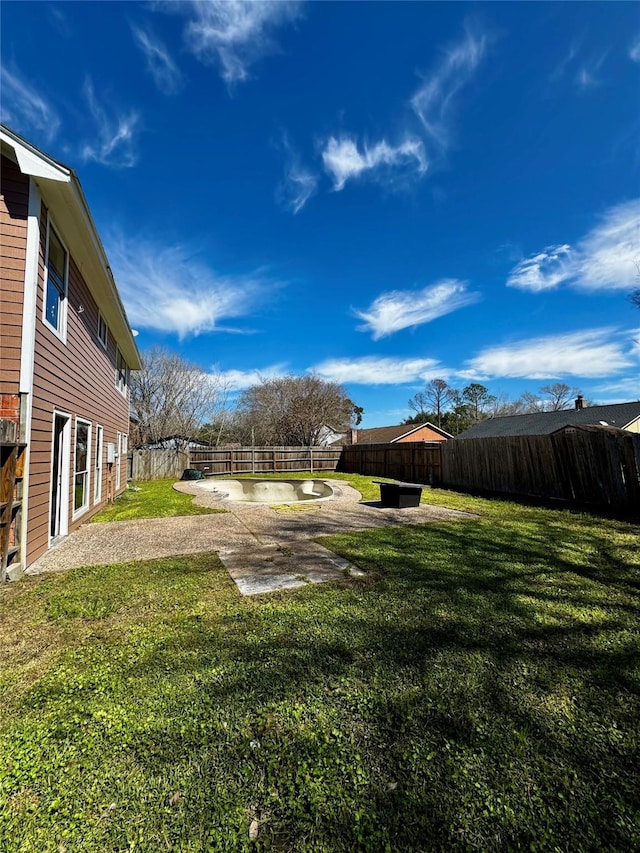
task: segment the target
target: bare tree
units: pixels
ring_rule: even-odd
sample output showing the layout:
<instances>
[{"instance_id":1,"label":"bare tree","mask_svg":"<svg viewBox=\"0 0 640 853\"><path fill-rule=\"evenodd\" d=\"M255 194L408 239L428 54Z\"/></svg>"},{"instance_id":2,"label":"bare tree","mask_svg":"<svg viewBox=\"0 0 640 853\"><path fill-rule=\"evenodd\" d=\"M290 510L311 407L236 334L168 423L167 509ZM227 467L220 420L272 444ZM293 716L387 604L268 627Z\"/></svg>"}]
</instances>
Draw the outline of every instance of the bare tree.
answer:
<instances>
[{"instance_id":1,"label":"bare tree","mask_svg":"<svg viewBox=\"0 0 640 853\"><path fill-rule=\"evenodd\" d=\"M429 414L428 408L428 401L424 392L418 392L408 402L409 407L416 413L416 417L420 419L418 422L426 421Z\"/></svg>"},{"instance_id":2,"label":"bare tree","mask_svg":"<svg viewBox=\"0 0 640 853\"><path fill-rule=\"evenodd\" d=\"M447 405L453 403L455 398L455 391L446 381L440 378L435 378L426 384L424 391L418 393L412 398L408 402L409 407L419 416L427 420L431 414L435 415L438 427L441 427L442 420L442 416L446 409Z\"/></svg>"},{"instance_id":3,"label":"bare tree","mask_svg":"<svg viewBox=\"0 0 640 853\"><path fill-rule=\"evenodd\" d=\"M219 376L207 372L164 348L154 347L142 355L142 369L132 374L131 385L131 411L137 422L136 446L159 443L179 448L184 446L196 436L203 423L220 422L226 401L227 391Z\"/></svg>"},{"instance_id":4,"label":"bare tree","mask_svg":"<svg viewBox=\"0 0 640 853\"><path fill-rule=\"evenodd\" d=\"M317 444L327 428L341 433L360 422L363 410L351 401L342 386L336 383L328 382L316 376L308 375L299 377L291 376L267 380L244 391L238 400L238 411L245 433L250 432L257 444L293 445L308 446Z\"/></svg>"},{"instance_id":5,"label":"bare tree","mask_svg":"<svg viewBox=\"0 0 640 853\"><path fill-rule=\"evenodd\" d=\"M450 387L446 381L440 378L436 378L425 385L425 393L427 401L432 405L437 421L437 426L441 427L442 414L448 404L453 402L454 398L454 390Z\"/></svg>"},{"instance_id":6,"label":"bare tree","mask_svg":"<svg viewBox=\"0 0 640 853\"><path fill-rule=\"evenodd\" d=\"M508 394L504 393L497 393L488 404L486 410L490 417L495 417L510 416L523 413L523 404L521 398L514 400L510 398Z\"/></svg>"},{"instance_id":7,"label":"bare tree","mask_svg":"<svg viewBox=\"0 0 640 853\"><path fill-rule=\"evenodd\" d=\"M539 396L532 392L523 392L519 399L521 409L520 413L523 414L536 413L544 410L544 405L542 400Z\"/></svg>"},{"instance_id":8,"label":"bare tree","mask_svg":"<svg viewBox=\"0 0 640 853\"><path fill-rule=\"evenodd\" d=\"M546 396L544 403L545 410L550 411L565 410L571 408L573 401L577 395L581 393L579 389L570 387L564 383L555 383L540 387L540 393Z\"/></svg>"}]
</instances>

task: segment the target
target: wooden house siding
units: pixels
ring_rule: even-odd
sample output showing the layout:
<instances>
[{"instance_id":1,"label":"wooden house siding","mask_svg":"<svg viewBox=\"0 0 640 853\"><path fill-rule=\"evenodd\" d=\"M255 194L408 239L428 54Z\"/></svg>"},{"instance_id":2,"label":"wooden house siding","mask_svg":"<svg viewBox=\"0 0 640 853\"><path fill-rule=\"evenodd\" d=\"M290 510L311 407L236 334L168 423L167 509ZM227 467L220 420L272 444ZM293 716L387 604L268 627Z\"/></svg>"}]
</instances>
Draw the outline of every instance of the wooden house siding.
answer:
<instances>
[{"instance_id":1,"label":"wooden house siding","mask_svg":"<svg viewBox=\"0 0 640 853\"><path fill-rule=\"evenodd\" d=\"M15 394L19 391L23 301L26 254L27 224L29 193L29 178L21 173L16 164L2 155L0 167L0 272L1 287L0 308L0 394Z\"/></svg>"},{"instance_id":2,"label":"wooden house siding","mask_svg":"<svg viewBox=\"0 0 640 853\"><path fill-rule=\"evenodd\" d=\"M106 351L98 339L98 307L74 261L72 251L72 235L58 233L69 250L69 267L66 321L66 341L62 341L43 321L44 275L48 213L43 202L41 215L39 268L37 293L32 417L30 442L29 505L27 528L27 566L47 550L49 543L53 423L55 410L71 416L71 447L68 503L69 509L69 532L76 528L105 503L110 489L115 491L116 470L109 472L106 463L106 444L113 443L117 448L118 434L129 434L129 396L121 394L115 385L116 343L109 332ZM75 435L77 416L91 423L88 488L89 508L73 521L73 483ZM93 505L96 427L103 426L102 484L101 501ZM126 487L127 460L120 457L120 491Z\"/></svg>"},{"instance_id":3,"label":"wooden house siding","mask_svg":"<svg viewBox=\"0 0 640 853\"><path fill-rule=\"evenodd\" d=\"M428 442L437 441L447 441L446 437L426 425L418 430L417 430L406 436L399 439L393 443L407 443L424 441Z\"/></svg>"}]
</instances>

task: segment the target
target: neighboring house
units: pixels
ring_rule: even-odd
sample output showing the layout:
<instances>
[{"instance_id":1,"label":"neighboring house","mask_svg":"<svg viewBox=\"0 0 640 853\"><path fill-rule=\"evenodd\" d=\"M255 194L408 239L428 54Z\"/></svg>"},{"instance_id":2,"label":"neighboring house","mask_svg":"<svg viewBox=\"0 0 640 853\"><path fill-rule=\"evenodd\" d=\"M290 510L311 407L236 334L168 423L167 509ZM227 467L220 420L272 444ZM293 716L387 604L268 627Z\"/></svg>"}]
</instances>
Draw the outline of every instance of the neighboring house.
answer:
<instances>
[{"instance_id":1,"label":"neighboring house","mask_svg":"<svg viewBox=\"0 0 640 853\"><path fill-rule=\"evenodd\" d=\"M347 434L336 430L332 427L325 424L320 428L318 436L316 440L316 446L321 446L340 445L348 442Z\"/></svg>"},{"instance_id":2,"label":"neighboring house","mask_svg":"<svg viewBox=\"0 0 640 853\"><path fill-rule=\"evenodd\" d=\"M367 429L354 430L353 440L349 443L358 444L389 443L415 442L426 441L424 442L445 441L453 437L450 433L428 422L422 424L412 425L408 424Z\"/></svg>"},{"instance_id":3,"label":"neighboring house","mask_svg":"<svg viewBox=\"0 0 640 853\"><path fill-rule=\"evenodd\" d=\"M640 432L640 401L598 406L583 406L580 396L574 409L490 418L475 425L457 436L456 440L505 436L550 434L568 426L608 426L634 432Z\"/></svg>"},{"instance_id":4,"label":"neighboring house","mask_svg":"<svg viewBox=\"0 0 640 853\"><path fill-rule=\"evenodd\" d=\"M0 263L0 386L3 482L0 497L0 540L3 576L17 577L61 538L84 522L126 486L129 421L129 369L140 369L140 357L102 245L75 172L45 154L6 127L0 126L1 152L0 185L0 233L2 248Z\"/></svg>"}]
</instances>

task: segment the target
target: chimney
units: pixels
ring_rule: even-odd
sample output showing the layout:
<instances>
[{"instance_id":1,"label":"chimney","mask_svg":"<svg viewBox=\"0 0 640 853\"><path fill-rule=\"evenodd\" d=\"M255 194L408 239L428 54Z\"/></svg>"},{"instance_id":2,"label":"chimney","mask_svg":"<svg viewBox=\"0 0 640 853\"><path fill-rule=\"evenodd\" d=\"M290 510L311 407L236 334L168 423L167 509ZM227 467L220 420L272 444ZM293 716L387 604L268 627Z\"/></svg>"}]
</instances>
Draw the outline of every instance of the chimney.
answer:
<instances>
[{"instance_id":1,"label":"chimney","mask_svg":"<svg viewBox=\"0 0 640 853\"><path fill-rule=\"evenodd\" d=\"M357 443L357 435L358 431L355 429L351 429L351 444L353 445Z\"/></svg>"},{"instance_id":2,"label":"chimney","mask_svg":"<svg viewBox=\"0 0 640 853\"><path fill-rule=\"evenodd\" d=\"M580 394L576 397L575 402L575 409L577 410L581 410L584 408L584 404L583 395Z\"/></svg>"}]
</instances>

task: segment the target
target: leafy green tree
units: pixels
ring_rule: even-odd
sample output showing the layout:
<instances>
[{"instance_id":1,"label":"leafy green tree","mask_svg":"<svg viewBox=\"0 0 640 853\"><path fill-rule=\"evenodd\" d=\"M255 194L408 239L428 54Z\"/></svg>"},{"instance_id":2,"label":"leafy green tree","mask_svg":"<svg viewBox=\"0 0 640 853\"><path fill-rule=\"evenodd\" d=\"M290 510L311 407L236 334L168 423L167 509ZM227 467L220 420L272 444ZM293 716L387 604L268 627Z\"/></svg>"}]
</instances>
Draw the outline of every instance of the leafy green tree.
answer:
<instances>
[{"instance_id":1,"label":"leafy green tree","mask_svg":"<svg viewBox=\"0 0 640 853\"><path fill-rule=\"evenodd\" d=\"M471 383L463 389L460 397L462 404L467 409L472 425L488 417L489 411L492 406L496 401L496 397L490 394L489 390L484 385L477 383Z\"/></svg>"}]
</instances>

